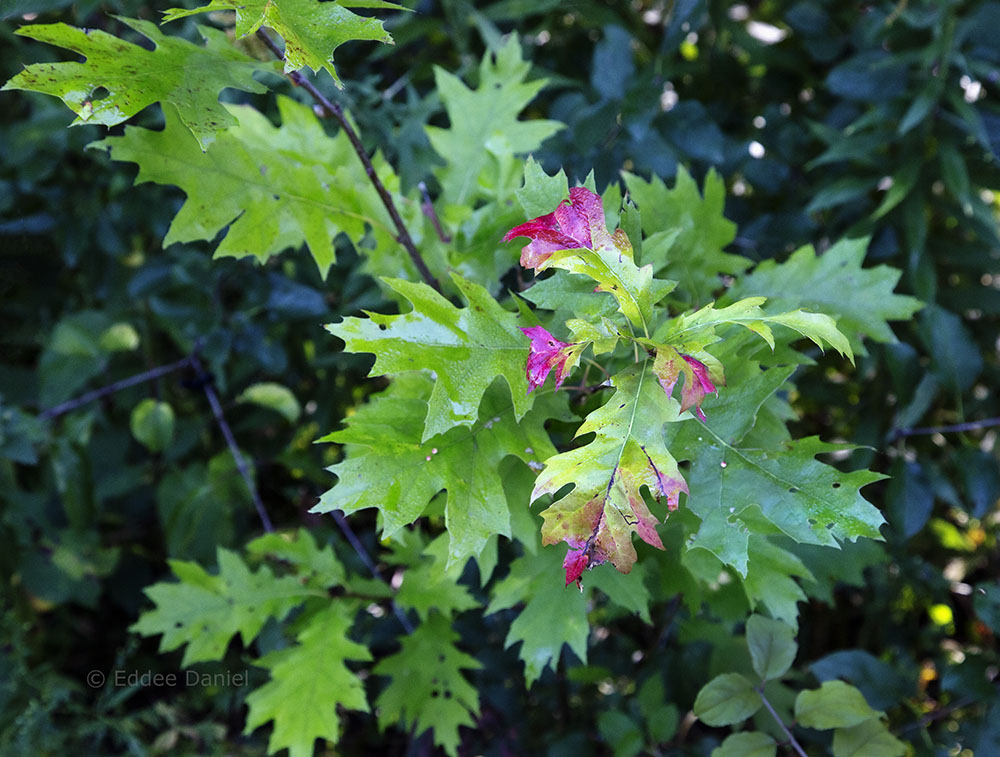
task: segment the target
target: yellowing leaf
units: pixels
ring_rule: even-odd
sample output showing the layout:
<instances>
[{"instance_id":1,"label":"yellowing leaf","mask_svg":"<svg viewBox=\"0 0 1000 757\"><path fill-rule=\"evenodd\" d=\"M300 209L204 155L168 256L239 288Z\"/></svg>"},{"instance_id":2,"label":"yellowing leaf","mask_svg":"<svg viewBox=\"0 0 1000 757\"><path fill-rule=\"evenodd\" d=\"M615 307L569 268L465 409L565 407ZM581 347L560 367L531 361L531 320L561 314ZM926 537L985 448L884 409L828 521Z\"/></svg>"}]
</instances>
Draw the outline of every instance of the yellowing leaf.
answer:
<instances>
[{"instance_id":1,"label":"yellowing leaf","mask_svg":"<svg viewBox=\"0 0 1000 757\"><path fill-rule=\"evenodd\" d=\"M609 561L621 572L628 573L637 558L631 535L636 532L645 542L662 549L662 543L655 529L659 519L651 513L639 489L645 485L655 498L666 497L668 511L676 508L680 491L687 491L687 487L663 441L663 424L678 420L678 404L664 395L650 369L646 360L621 372L612 379L616 392L603 407L591 413L577 431L577 437L593 432L597 435L590 443L547 459L532 494L532 501L545 494L554 494L570 483L575 487L543 512L542 542L548 546L565 540L570 546L565 565L567 583L578 579L584 569Z\"/></svg>"}]
</instances>

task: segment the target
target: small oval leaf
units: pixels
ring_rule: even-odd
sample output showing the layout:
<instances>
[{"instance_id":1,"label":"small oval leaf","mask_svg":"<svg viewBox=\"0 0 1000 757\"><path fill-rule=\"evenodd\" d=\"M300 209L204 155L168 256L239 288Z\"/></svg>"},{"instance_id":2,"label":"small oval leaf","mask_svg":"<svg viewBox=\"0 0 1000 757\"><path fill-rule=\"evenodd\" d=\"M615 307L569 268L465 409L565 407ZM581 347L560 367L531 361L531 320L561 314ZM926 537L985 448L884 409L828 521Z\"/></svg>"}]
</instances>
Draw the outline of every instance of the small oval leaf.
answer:
<instances>
[{"instance_id":1,"label":"small oval leaf","mask_svg":"<svg viewBox=\"0 0 1000 757\"><path fill-rule=\"evenodd\" d=\"M762 705L761 697L744 676L734 673L726 673L718 676L701 689L694 704L693 712L707 725L714 726L730 725L741 722L754 714Z\"/></svg>"},{"instance_id":2,"label":"small oval leaf","mask_svg":"<svg viewBox=\"0 0 1000 757\"><path fill-rule=\"evenodd\" d=\"M794 640L794 630L786 623L757 615L749 617L746 628L748 644L755 672L764 680L778 678L788 670L794 660L797 650L797 645Z\"/></svg>"},{"instance_id":3,"label":"small oval leaf","mask_svg":"<svg viewBox=\"0 0 1000 757\"><path fill-rule=\"evenodd\" d=\"M870 719L877 718L881 714L870 707L859 690L839 680L824 682L819 689L800 692L795 701L795 718L799 725L822 730L851 727Z\"/></svg>"},{"instance_id":4,"label":"small oval leaf","mask_svg":"<svg viewBox=\"0 0 1000 757\"><path fill-rule=\"evenodd\" d=\"M723 743L712 751L711 757L775 757L777 750L777 745L773 738L765 733L754 731L731 734Z\"/></svg>"},{"instance_id":5,"label":"small oval leaf","mask_svg":"<svg viewBox=\"0 0 1000 757\"><path fill-rule=\"evenodd\" d=\"M130 421L130 425L133 436L152 452L161 452L169 446L174 434L174 413L169 403L157 401L151 398L147 398L138 404L133 410Z\"/></svg>"}]
</instances>

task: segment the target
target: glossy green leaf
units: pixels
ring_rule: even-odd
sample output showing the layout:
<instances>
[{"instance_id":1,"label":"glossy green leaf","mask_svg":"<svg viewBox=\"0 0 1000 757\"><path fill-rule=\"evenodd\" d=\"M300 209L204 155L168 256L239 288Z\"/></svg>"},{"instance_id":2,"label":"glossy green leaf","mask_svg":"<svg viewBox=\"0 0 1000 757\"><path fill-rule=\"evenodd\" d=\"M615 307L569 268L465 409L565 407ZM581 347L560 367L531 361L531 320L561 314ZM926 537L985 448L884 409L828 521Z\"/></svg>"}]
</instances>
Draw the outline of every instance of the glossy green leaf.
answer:
<instances>
[{"instance_id":1,"label":"glossy green leaf","mask_svg":"<svg viewBox=\"0 0 1000 757\"><path fill-rule=\"evenodd\" d=\"M212 0L208 4L194 9L174 8L164 14L165 22L201 13L230 10L236 11L236 35L243 38L264 26L273 29L285 39L284 68L286 72L308 67L317 73L322 67L327 70L339 88L343 86L333 65L334 51L343 43L354 40L373 41L392 44L392 37L384 30L382 21L352 13L350 8L405 10L402 6L382 0L233 0Z\"/></svg>"},{"instance_id":2,"label":"glossy green leaf","mask_svg":"<svg viewBox=\"0 0 1000 757\"><path fill-rule=\"evenodd\" d=\"M761 516L797 542L835 546L839 539L880 538L879 527L884 521L880 513L862 497L858 489L883 477L868 471L842 472L816 459L817 455L843 448L839 445L827 444L814 437L780 442L775 449L763 449L750 439L745 445L742 440L750 435L762 407L790 376L792 368L777 367L764 370L751 361L735 364L723 350L725 364L732 365L726 389L705 401L706 423L684 424L671 448L690 450L691 466L687 480L691 491L687 506L704 522L692 546L707 549L744 575L746 571L749 524Z\"/></svg>"},{"instance_id":3,"label":"glossy green leaf","mask_svg":"<svg viewBox=\"0 0 1000 757\"><path fill-rule=\"evenodd\" d=\"M726 673L716 677L699 691L693 707L694 714L707 725L716 727L737 724L752 716L762 705L762 700L759 694L745 677L736 673Z\"/></svg>"},{"instance_id":4,"label":"glossy green leaf","mask_svg":"<svg viewBox=\"0 0 1000 757\"><path fill-rule=\"evenodd\" d=\"M323 276L334 261L334 237L343 231L357 244L370 226L379 246L395 247L389 218L345 134L330 139L311 109L286 98L277 99L283 126L275 127L263 114L247 106L229 106L240 118L240 125L223 132L205 154L179 124L177 115L169 106L165 107L166 128L158 132L130 127L122 137L110 137L96 145L110 150L112 159L139 163L138 183L176 184L188 197L172 222L163 244L212 239L229 226L215 252L216 256L254 256L262 262L285 249L307 244ZM396 181L378 156L374 161L383 180L393 189Z\"/></svg>"},{"instance_id":5,"label":"glossy green leaf","mask_svg":"<svg viewBox=\"0 0 1000 757\"><path fill-rule=\"evenodd\" d=\"M312 757L316 738L338 741L341 732L339 708L364 712L370 711L363 683L345 664L347 660L366 661L372 659L368 648L352 641L347 637L357 608L335 600L307 620L297 637L297 645L267 653L253 663L270 671L271 680L248 695L245 701L249 708L244 734L249 734L259 727L273 721L268 747L269 754L287 748L291 757Z\"/></svg>"},{"instance_id":6,"label":"glossy green leaf","mask_svg":"<svg viewBox=\"0 0 1000 757\"><path fill-rule=\"evenodd\" d=\"M879 714L868 705L860 691L842 681L834 680L824 682L819 689L801 691L795 699L795 717L798 724L805 727L823 730L855 726L865 721L878 718Z\"/></svg>"},{"instance_id":7,"label":"glossy green leaf","mask_svg":"<svg viewBox=\"0 0 1000 757\"><path fill-rule=\"evenodd\" d=\"M569 196L568 182L565 173L562 169L553 176L547 175L542 167L530 155L524 166L523 186L517 190L516 195L525 215L529 217L536 217L552 211L562 201Z\"/></svg>"},{"instance_id":8,"label":"glossy green leaf","mask_svg":"<svg viewBox=\"0 0 1000 757\"><path fill-rule=\"evenodd\" d=\"M348 318L327 327L330 332L344 340L348 351L373 353L377 357L370 375L393 375L414 371L430 371L436 380L428 402L427 416L421 439L422 443L457 426L474 426L483 394L499 375L505 379L512 397L515 420L520 421L532 404L525 373L529 341L519 328L524 325L520 315L504 310L484 288L453 274L452 280L468 304L467 308L458 308L426 284L390 279L385 282L413 305L412 311L401 315L368 314L368 318Z\"/></svg>"},{"instance_id":9,"label":"glossy green leaf","mask_svg":"<svg viewBox=\"0 0 1000 757\"><path fill-rule=\"evenodd\" d=\"M432 613L413 633L402 638L402 647L399 652L380 661L371 671L377 675L388 676L392 679L376 700L379 724L382 729L394 724L419 736L428 729L433 729L434 743L453 757L457 755L460 742L459 727L474 727L479 713L479 696L460 671L482 668L477 660L456 648L455 643L459 638L445 615Z\"/></svg>"},{"instance_id":10,"label":"glossy green leaf","mask_svg":"<svg viewBox=\"0 0 1000 757\"><path fill-rule=\"evenodd\" d=\"M166 653L187 643L182 662L184 668L196 662L222 659L231 638L239 632L244 646L248 646L270 618L281 620L307 597L317 592L303 587L296 578L289 576L277 578L266 565L253 574L236 553L220 548L218 552L219 574L211 575L195 562L169 561L178 583L159 582L144 591L157 607L143 613L131 629L145 636L162 635L159 650Z\"/></svg>"},{"instance_id":11,"label":"glossy green leaf","mask_svg":"<svg viewBox=\"0 0 1000 757\"><path fill-rule=\"evenodd\" d=\"M202 47L182 39L163 35L150 21L117 17L121 22L150 40L156 47L152 51L96 29L79 29L62 24L40 24L20 27L16 34L70 49L86 57L86 62L34 63L7 82L2 89L21 89L41 92L59 97L78 116L74 124L95 123L110 126L121 123L155 102L173 106L182 125L194 135L201 150L207 149L220 131L237 124L237 118L218 101L220 90L228 87L261 94L267 89L252 78L253 72L268 69L233 48L223 32L205 27L198 28L207 45ZM97 89L108 91L104 98L93 98Z\"/></svg>"},{"instance_id":12,"label":"glossy green leaf","mask_svg":"<svg viewBox=\"0 0 1000 757\"><path fill-rule=\"evenodd\" d=\"M717 340L716 329L725 325L740 325L755 333L765 340L773 350L775 346L775 338L771 328L771 324L784 326L811 340L822 349L828 344L853 361L853 354L847 338L838 330L836 322L828 315L800 310L770 315L761 308L765 301L764 297L750 297L718 309L712 302L696 311L678 316L664 328L657 331L657 339L674 345L682 351L689 352L703 348Z\"/></svg>"}]
</instances>

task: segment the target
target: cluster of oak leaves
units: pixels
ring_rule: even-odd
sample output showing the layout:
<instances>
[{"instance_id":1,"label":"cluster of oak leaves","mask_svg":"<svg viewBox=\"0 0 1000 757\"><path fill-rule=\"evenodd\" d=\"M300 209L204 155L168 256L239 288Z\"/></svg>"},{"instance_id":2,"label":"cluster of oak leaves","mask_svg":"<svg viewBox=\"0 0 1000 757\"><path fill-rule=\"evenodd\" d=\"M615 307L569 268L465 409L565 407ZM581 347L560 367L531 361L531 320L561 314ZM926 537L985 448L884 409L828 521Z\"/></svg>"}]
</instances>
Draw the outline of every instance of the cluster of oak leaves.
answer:
<instances>
[{"instance_id":1,"label":"cluster of oak leaves","mask_svg":"<svg viewBox=\"0 0 1000 757\"><path fill-rule=\"evenodd\" d=\"M524 236L533 240L523 248L520 262L523 267L539 272L545 270L554 253L576 249L617 252L619 256L632 257L632 248L625 231L619 228L612 235L608 232L601 198L583 186L570 189L570 200L562 202L554 212L533 219L512 229L502 241ZM645 347L654 360L652 369L666 396L671 397L679 378L683 374L680 413L693 408L699 419L706 419L701 407L704 397L726 383L721 364L705 352L698 358L679 352L669 345L659 344ZM618 549L606 520L605 498L615 485L615 477L632 477L627 468L617 467L609 480L604 497L596 497L579 513L569 516L556 516L559 521L571 519L575 522L563 524L573 533L588 532L590 537L564 536L570 548L565 558L566 583L578 582L584 570L613 559ZM636 529L642 539L653 547L664 548L655 528L656 520L639 494L639 486L646 483L657 498L665 497L669 511L676 510L680 492L688 492L687 485L675 466L662 470L643 447L648 467L641 479L626 482L626 494L631 515L616 506L617 514ZM598 340L586 339L569 343L558 340L542 326L521 328L531 341L526 370L530 392L544 383L554 369L557 388L578 364L585 348ZM607 289L600 283L595 290L615 292L613 284ZM536 495L551 488L536 488ZM556 540L546 536L546 544Z\"/></svg>"}]
</instances>

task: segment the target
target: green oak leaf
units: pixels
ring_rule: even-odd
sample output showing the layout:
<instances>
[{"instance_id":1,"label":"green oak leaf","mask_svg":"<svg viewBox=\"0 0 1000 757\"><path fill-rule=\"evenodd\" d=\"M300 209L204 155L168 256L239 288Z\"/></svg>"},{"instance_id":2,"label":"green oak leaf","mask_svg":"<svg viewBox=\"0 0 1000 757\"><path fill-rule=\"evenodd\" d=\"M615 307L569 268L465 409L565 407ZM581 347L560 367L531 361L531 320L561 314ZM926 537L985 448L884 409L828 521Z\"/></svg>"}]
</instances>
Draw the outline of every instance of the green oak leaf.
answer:
<instances>
[{"instance_id":1,"label":"green oak leaf","mask_svg":"<svg viewBox=\"0 0 1000 757\"><path fill-rule=\"evenodd\" d=\"M817 437L781 441L765 450L750 437L760 412L794 371L794 366L762 368L755 361L739 360L728 340L718 349L720 360L730 368L727 388L716 397L706 397L704 407L708 421L682 424L670 444L673 449L686 450L690 459L688 508L703 521L691 547L706 548L745 577L747 572L749 534L775 529L799 542L837 547L839 540L854 540L860 537L880 539L879 527L885 522L878 510L864 499L859 488L884 477L868 470L845 473L816 459L817 455L844 449L844 445L822 443Z\"/></svg>"},{"instance_id":2,"label":"green oak leaf","mask_svg":"<svg viewBox=\"0 0 1000 757\"><path fill-rule=\"evenodd\" d=\"M678 281L680 293L696 305L707 302L722 283L720 274L739 274L751 265L751 260L722 251L735 239L736 225L724 217L725 182L714 169L709 171L704 181L704 199L700 194L696 183L684 166L679 166L673 190L669 189L658 176L649 181L623 171L630 198L638 206L641 216L641 227L646 238L643 243L643 262L653 264L656 274Z\"/></svg>"},{"instance_id":3,"label":"green oak leaf","mask_svg":"<svg viewBox=\"0 0 1000 757\"><path fill-rule=\"evenodd\" d=\"M621 572L628 573L637 557L632 541L633 532L653 547L664 548L655 527L659 520L648 508L640 490L645 485L656 498L666 497L668 511L676 508L680 491L688 491L674 458L663 443L663 425L678 420L679 407L676 401L665 396L650 368L648 359L612 377L616 392L604 405L588 415L577 431L577 437L592 433L597 434L590 443L547 459L532 493L532 501L546 494L555 494L571 483L574 488L543 511L543 544L549 545L564 541L571 545L565 566L567 583L578 579L584 569L609 561Z\"/></svg>"},{"instance_id":4,"label":"green oak leaf","mask_svg":"<svg viewBox=\"0 0 1000 757\"><path fill-rule=\"evenodd\" d=\"M329 545L319 549L309 529L301 528L293 534L289 533L268 533L251 541L247 546L247 553L259 557L265 557L291 564L297 567L299 580L306 585L322 588L344 585L347 579L346 571Z\"/></svg>"},{"instance_id":5,"label":"green oak leaf","mask_svg":"<svg viewBox=\"0 0 1000 757\"><path fill-rule=\"evenodd\" d=\"M434 743L453 757L457 755L460 742L458 730L461 726L474 727L479 711L479 695L460 672L464 669L478 669L483 666L474 658L456 648L455 643L460 637L452 628L447 616L433 612L413 633L401 639L402 647L399 652L380 661L371 671L376 675L388 676L392 679L376 700L380 728L398 724L405 730L413 728L415 737L432 728Z\"/></svg>"},{"instance_id":6,"label":"green oak leaf","mask_svg":"<svg viewBox=\"0 0 1000 757\"><path fill-rule=\"evenodd\" d=\"M773 544L767 537L760 534L751 534L748 544L748 572L742 579L744 591L753 609L762 604L773 617L797 629L798 611L797 604L808 599L796 579L812 580L812 574L796 555Z\"/></svg>"},{"instance_id":7,"label":"green oak leaf","mask_svg":"<svg viewBox=\"0 0 1000 757\"><path fill-rule=\"evenodd\" d=\"M229 87L260 94L268 90L253 79L252 73L269 69L234 49L223 32L205 27L198 28L207 45L201 47L183 39L163 35L152 22L115 16L124 24L146 37L157 47L152 51L96 29L78 29L61 23L24 26L15 31L19 35L66 48L85 56L86 62L34 63L7 82L2 88L36 91L59 97L78 116L73 125L93 123L109 126L121 123L155 102L173 106L181 123L194 135L201 150L207 149L219 132L237 123L237 118L218 101L220 90ZM97 89L108 90L105 98L93 99Z\"/></svg>"},{"instance_id":8,"label":"green oak leaf","mask_svg":"<svg viewBox=\"0 0 1000 757\"><path fill-rule=\"evenodd\" d=\"M524 167L523 186L515 192L525 216L536 217L548 213L569 195L569 189L567 177L561 168L554 176L549 176L533 157L529 156Z\"/></svg>"},{"instance_id":9,"label":"green oak leaf","mask_svg":"<svg viewBox=\"0 0 1000 757\"><path fill-rule=\"evenodd\" d=\"M380 0L251 0L213 0L208 4L195 9L174 8L164 14L165 22L200 13L227 10L236 10L236 35L242 38L265 26L273 29L285 39L284 67L285 73L309 66L315 73L325 67L338 87L343 87L333 64L334 51L343 43L354 40L375 41L393 45L392 39L380 20L355 14L349 8L407 10L398 4Z\"/></svg>"},{"instance_id":10,"label":"green oak leaf","mask_svg":"<svg viewBox=\"0 0 1000 757\"><path fill-rule=\"evenodd\" d=\"M385 315L365 311L369 318L348 317L339 323L327 325L328 330L345 341L347 352L370 352L377 357L369 375L392 375L414 371L431 371L436 379L428 401L427 417L420 440L424 442L457 426L474 426L483 395L498 376L502 376L510 388L515 420L520 421L532 404L525 372L529 340L519 329L524 323L521 315L507 311L482 287L453 274L451 279L468 304L467 308L457 308L427 284L385 278L385 283L413 305L412 311L401 315Z\"/></svg>"},{"instance_id":11,"label":"green oak leaf","mask_svg":"<svg viewBox=\"0 0 1000 757\"><path fill-rule=\"evenodd\" d=\"M800 310L776 314L767 314L761 307L767 299L763 297L749 297L722 308L716 308L714 301L695 311L678 316L657 330L656 339L672 344L682 351L689 352L700 350L719 340L715 329L725 325L740 325L762 337L773 350L776 344L771 324L780 325L791 329L812 341L822 349L828 344L853 361L853 355L849 341L838 329L835 320L828 315Z\"/></svg>"},{"instance_id":12,"label":"green oak leaf","mask_svg":"<svg viewBox=\"0 0 1000 757\"><path fill-rule=\"evenodd\" d=\"M446 489L445 522L451 537L449 564L479 554L490 537L497 534L511 537L511 517L499 471L500 461L511 455L536 468L555 451L543 424L549 417L568 417L565 394L539 393L534 413L517 423L509 394L497 383L484 394L477 423L471 428L456 428L426 441L422 439L428 399L433 390L431 378L422 374L405 374L394 380L389 389L362 405L347 421L347 427L319 440L346 444L346 459L328 469L338 477L338 483L322 496L312 512L328 512L337 508L349 514L373 506L381 511L384 537L391 538L422 515L435 494Z\"/></svg>"},{"instance_id":13,"label":"green oak leaf","mask_svg":"<svg viewBox=\"0 0 1000 757\"><path fill-rule=\"evenodd\" d=\"M878 342L896 342L887 320L909 320L923 305L913 297L893 294L902 271L884 265L862 268L869 241L865 238L841 240L820 255L810 246L801 247L782 264L770 259L761 263L747 276L740 277L727 293L727 300L760 295L768 298L767 310L771 312L790 308L805 307L825 313L835 318L839 329L847 335L856 351L863 354L862 337L868 337Z\"/></svg>"},{"instance_id":14,"label":"green oak leaf","mask_svg":"<svg viewBox=\"0 0 1000 757\"><path fill-rule=\"evenodd\" d=\"M505 641L505 648L522 642L518 655L525 665L524 675L529 689L547 668L555 670L563 645L567 645L582 662L586 663L589 626L587 618L587 601L583 592L566 589L559 573L561 555L559 550L543 549L534 554L526 554L512 562L509 574L494 587L492 600L485 611L487 615L525 603L524 607L511 625Z\"/></svg>"},{"instance_id":15,"label":"green oak leaf","mask_svg":"<svg viewBox=\"0 0 1000 757\"><path fill-rule=\"evenodd\" d=\"M216 250L216 256L256 256L261 262L283 250L306 242L323 276L334 261L334 236L343 231L357 244L370 228L379 245L394 245L391 222L345 134L330 138L310 108L280 96L277 102L283 125L276 127L261 113L247 106L230 106L230 111L238 115L239 125L222 133L204 154L179 124L177 113L169 106L165 106L166 128L158 132L129 126L122 137L110 137L95 145L110 150L111 158L140 164L137 181L177 185L188 197L173 221L162 244L214 239L228 225L228 230ZM376 168L392 190L397 182L385 163L376 155Z\"/></svg>"},{"instance_id":16,"label":"green oak leaf","mask_svg":"<svg viewBox=\"0 0 1000 757\"><path fill-rule=\"evenodd\" d=\"M449 534L441 534L416 556L412 552L423 541L413 531L400 533L400 539L392 543L394 555L389 561L406 567L396 598L397 603L402 607L415 610L423 622L435 610L448 616L479 606L466 587L458 583L455 574L461 571L462 563L456 563L456 571L449 570Z\"/></svg>"},{"instance_id":17,"label":"green oak leaf","mask_svg":"<svg viewBox=\"0 0 1000 757\"><path fill-rule=\"evenodd\" d=\"M434 150L447 159L447 165L437 171L445 204L466 205L480 193L479 179L481 174L499 158L536 151L546 139L564 126L556 121L546 120L520 121L518 115L547 83L544 79L524 82L532 65L522 59L519 36L513 33L503 46L490 55L484 57L479 68L479 82L476 89L470 89L457 77L435 66L435 83L450 120L449 128L427 126L426 131Z\"/></svg>"},{"instance_id":18,"label":"green oak leaf","mask_svg":"<svg viewBox=\"0 0 1000 757\"><path fill-rule=\"evenodd\" d=\"M245 647L254 640L266 621L272 617L279 621L309 596L317 595L317 591L303 587L296 578L289 576L276 578L266 565L253 574L236 553L218 548L219 575L209 575L198 563L174 560L169 563L179 583L159 582L144 590L157 607L143 613L131 629L145 636L162 635L159 650L166 653L187 643L182 662L184 668L196 662L221 659L232 637L239 632Z\"/></svg>"},{"instance_id":19,"label":"green oak leaf","mask_svg":"<svg viewBox=\"0 0 1000 757\"><path fill-rule=\"evenodd\" d=\"M369 710L363 682L344 665L347 660L367 661L372 659L369 649L352 641L347 636L357 610L353 604L335 601L306 620L297 637L298 644L266 654L254 662L256 666L268 668L272 679L245 698L249 709L244 734L248 734L270 721L274 722L268 745L269 754L287 748L291 757L311 757L314 752L314 742L318 738L336 742L340 735L340 717L337 707L364 712Z\"/></svg>"}]
</instances>

